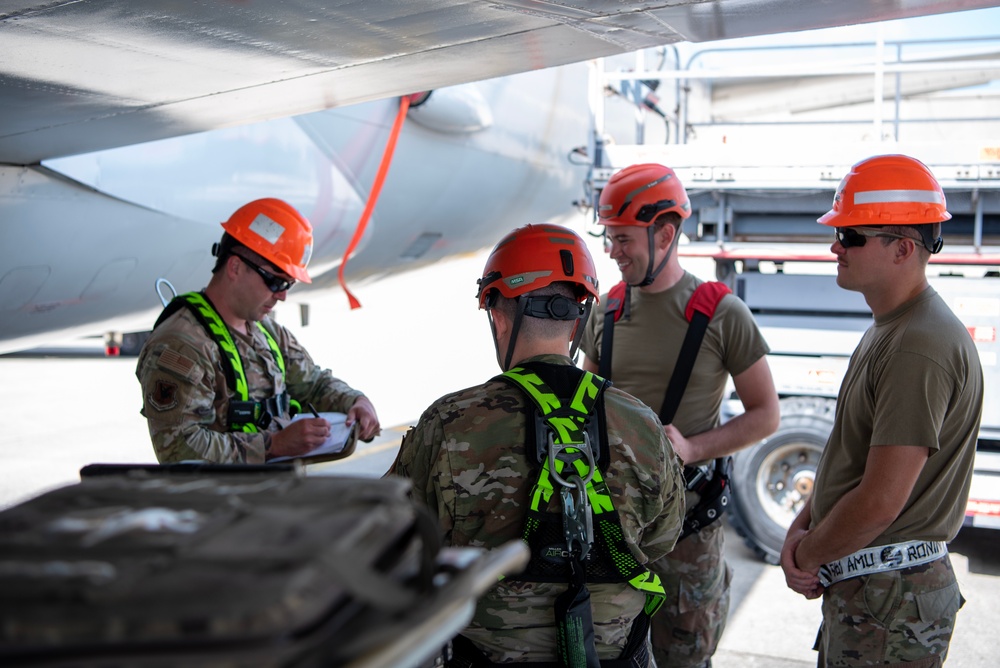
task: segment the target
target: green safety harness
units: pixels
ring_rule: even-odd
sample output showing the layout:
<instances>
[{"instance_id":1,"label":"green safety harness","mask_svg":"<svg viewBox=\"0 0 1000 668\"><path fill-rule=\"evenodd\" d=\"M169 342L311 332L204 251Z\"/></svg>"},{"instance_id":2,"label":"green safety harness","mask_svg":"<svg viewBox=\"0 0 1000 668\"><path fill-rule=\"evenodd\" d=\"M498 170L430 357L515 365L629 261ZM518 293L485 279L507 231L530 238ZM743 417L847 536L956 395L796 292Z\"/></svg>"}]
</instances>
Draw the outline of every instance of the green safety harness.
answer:
<instances>
[{"instance_id":1,"label":"green safety harness","mask_svg":"<svg viewBox=\"0 0 1000 668\"><path fill-rule=\"evenodd\" d=\"M572 366L537 362L516 367L497 377L514 385L526 393L534 405L534 452L528 447L529 460L538 473L531 495L522 537L531 550L531 560L520 581L568 582L568 590L558 597L555 607L560 665L572 668L645 665L640 655L645 652L649 618L662 606L666 595L658 577L637 561L626 543L621 521L603 476L610 459L602 394L610 382ZM597 659L590 599L587 582L626 582L647 597L643 612L635 621L621 659L601 662ZM547 510L552 497L558 495L562 512L557 514Z\"/></svg>"},{"instance_id":2,"label":"green safety harness","mask_svg":"<svg viewBox=\"0 0 1000 668\"><path fill-rule=\"evenodd\" d=\"M293 415L300 410L299 404L284 392L277 396L257 401L250 400L248 386L241 357L229 329L204 292L191 292L177 296L166 306L154 325L153 330L174 313L182 308L187 307L219 347L222 357L229 364L223 364L228 387L236 394L235 400L229 402L228 416L229 430L254 433L267 428L273 418L289 412ZM260 321L257 326L266 338L269 348L281 373L285 375L285 365L283 356L274 337Z\"/></svg>"}]
</instances>

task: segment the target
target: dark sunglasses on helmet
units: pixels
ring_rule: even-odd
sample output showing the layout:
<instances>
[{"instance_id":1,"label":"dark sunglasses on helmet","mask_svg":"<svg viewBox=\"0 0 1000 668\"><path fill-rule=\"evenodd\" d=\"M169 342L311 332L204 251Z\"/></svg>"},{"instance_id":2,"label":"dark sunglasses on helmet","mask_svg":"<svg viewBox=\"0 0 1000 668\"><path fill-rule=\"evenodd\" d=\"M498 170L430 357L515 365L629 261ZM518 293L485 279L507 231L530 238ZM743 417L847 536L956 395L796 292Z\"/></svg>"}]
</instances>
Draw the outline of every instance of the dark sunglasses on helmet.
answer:
<instances>
[{"instance_id":1,"label":"dark sunglasses on helmet","mask_svg":"<svg viewBox=\"0 0 1000 668\"><path fill-rule=\"evenodd\" d=\"M236 256L245 264L254 270L262 279L265 285L272 293L276 293L288 290L297 282L293 279L285 279L277 276L265 270L241 256L237 254Z\"/></svg>"},{"instance_id":2,"label":"dark sunglasses on helmet","mask_svg":"<svg viewBox=\"0 0 1000 668\"><path fill-rule=\"evenodd\" d=\"M859 247L863 247L866 243L868 238L883 237L902 239L910 239L917 242L923 242L920 239L907 235L881 231L881 230L859 227L839 227L835 229L835 238L844 248Z\"/></svg>"}]
</instances>

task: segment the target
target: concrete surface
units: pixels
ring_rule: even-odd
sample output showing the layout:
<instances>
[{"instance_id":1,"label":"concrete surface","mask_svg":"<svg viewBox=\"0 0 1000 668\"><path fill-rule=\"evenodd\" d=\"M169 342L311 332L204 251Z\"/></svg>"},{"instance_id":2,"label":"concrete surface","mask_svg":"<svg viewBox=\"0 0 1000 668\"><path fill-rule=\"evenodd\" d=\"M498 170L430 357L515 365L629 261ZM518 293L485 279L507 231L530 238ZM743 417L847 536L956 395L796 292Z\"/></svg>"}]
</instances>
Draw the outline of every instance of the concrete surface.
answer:
<instances>
[{"instance_id":1,"label":"concrete surface","mask_svg":"<svg viewBox=\"0 0 1000 668\"><path fill-rule=\"evenodd\" d=\"M389 467L404 431L438 395L481 382L499 372L485 315L475 307L475 280L482 271L485 255L478 254L413 274L353 288L364 308L351 310L340 292L311 302L310 326L299 326L297 305L289 303L277 310L282 322L294 330L316 361L370 396L384 425L383 436L369 444L362 444L350 459L309 468L309 475L352 474L379 476ZM155 462L140 408L139 386L134 376L135 358L104 358L99 339L68 342L13 356L0 356L0 404L4 423L0 433L0 509L58 486L77 482L79 469L89 463L150 463ZM727 536L727 557L734 570L733 597L729 622L714 664L715 668L796 668L816 665L812 647L819 621L819 601L807 601L787 589L780 569L757 560L731 529ZM1000 604L1000 532L964 530L952 546L953 562L968 603L959 615L948 668L993 668L1000 664ZM610 286L618 274L594 242L599 277Z\"/></svg>"}]
</instances>

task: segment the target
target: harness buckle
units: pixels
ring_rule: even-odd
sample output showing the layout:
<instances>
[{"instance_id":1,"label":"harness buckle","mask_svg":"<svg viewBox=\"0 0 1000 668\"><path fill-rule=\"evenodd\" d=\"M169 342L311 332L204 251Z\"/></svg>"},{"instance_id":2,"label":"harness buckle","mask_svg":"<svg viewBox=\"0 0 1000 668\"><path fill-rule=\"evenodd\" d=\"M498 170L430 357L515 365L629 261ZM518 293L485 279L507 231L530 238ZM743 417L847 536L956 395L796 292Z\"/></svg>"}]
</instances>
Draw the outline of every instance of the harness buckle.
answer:
<instances>
[{"instance_id":1,"label":"harness buckle","mask_svg":"<svg viewBox=\"0 0 1000 668\"><path fill-rule=\"evenodd\" d=\"M714 472L714 467L708 463L700 466L684 466L684 474L687 490L698 491L698 487L703 481L707 483L713 478Z\"/></svg>"},{"instance_id":2,"label":"harness buckle","mask_svg":"<svg viewBox=\"0 0 1000 668\"><path fill-rule=\"evenodd\" d=\"M586 491L586 484L579 475L571 475L572 486L563 486L560 492L563 510L563 520L564 536L566 540L567 550L570 554L577 555L579 561L585 560L591 548L594 538L592 515L590 511L589 501Z\"/></svg>"},{"instance_id":3,"label":"harness buckle","mask_svg":"<svg viewBox=\"0 0 1000 668\"><path fill-rule=\"evenodd\" d=\"M584 443L555 444L553 434L549 434L548 456L549 472L554 480L564 487L575 487L572 481L573 475L568 479L562 477L557 468L556 463L557 458L568 448L576 449L578 453L568 453L559 460L572 465L581 458L585 459L588 467L586 476L575 476L581 478L584 486L593 479L596 467L593 451L590 445L589 437L585 431L583 435Z\"/></svg>"}]
</instances>

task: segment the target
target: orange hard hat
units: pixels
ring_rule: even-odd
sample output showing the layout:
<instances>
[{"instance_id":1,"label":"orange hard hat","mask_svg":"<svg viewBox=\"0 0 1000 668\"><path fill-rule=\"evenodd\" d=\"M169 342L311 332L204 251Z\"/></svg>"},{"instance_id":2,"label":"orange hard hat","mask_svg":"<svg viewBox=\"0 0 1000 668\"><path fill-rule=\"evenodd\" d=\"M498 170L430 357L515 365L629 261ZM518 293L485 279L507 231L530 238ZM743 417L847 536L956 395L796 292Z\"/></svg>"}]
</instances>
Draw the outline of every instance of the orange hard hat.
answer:
<instances>
[{"instance_id":1,"label":"orange hard hat","mask_svg":"<svg viewBox=\"0 0 1000 668\"><path fill-rule=\"evenodd\" d=\"M298 281L312 283L306 269L311 257L313 240L311 223L293 207L280 199L264 198L250 202L236 210L222 226L226 232L240 243L267 260L277 268Z\"/></svg>"},{"instance_id":2,"label":"orange hard hat","mask_svg":"<svg viewBox=\"0 0 1000 668\"><path fill-rule=\"evenodd\" d=\"M944 222L950 219L943 190L931 171L920 161L909 156L896 154L875 156L857 163L841 181L836 192L831 210L818 219L819 223L834 227L913 225Z\"/></svg>"},{"instance_id":3,"label":"orange hard hat","mask_svg":"<svg viewBox=\"0 0 1000 668\"><path fill-rule=\"evenodd\" d=\"M678 213L683 220L691 215L691 205L685 189L673 170L660 164L647 163L626 167L613 175L601 192L598 209L599 222L604 225L617 226L651 226L660 214L671 211Z\"/></svg>"},{"instance_id":4,"label":"orange hard hat","mask_svg":"<svg viewBox=\"0 0 1000 668\"><path fill-rule=\"evenodd\" d=\"M591 255L583 241L575 232L562 226L550 224L538 224L520 227L511 232L498 242L488 258L482 277L477 282L479 286L477 296L480 308L486 308L491 294L495 291L508 298L514 298L557 282L573 283L577 288L577 300L583 303L590 295L596 300L599 296L595 265Z\"/></svg>"}]
</instances>

